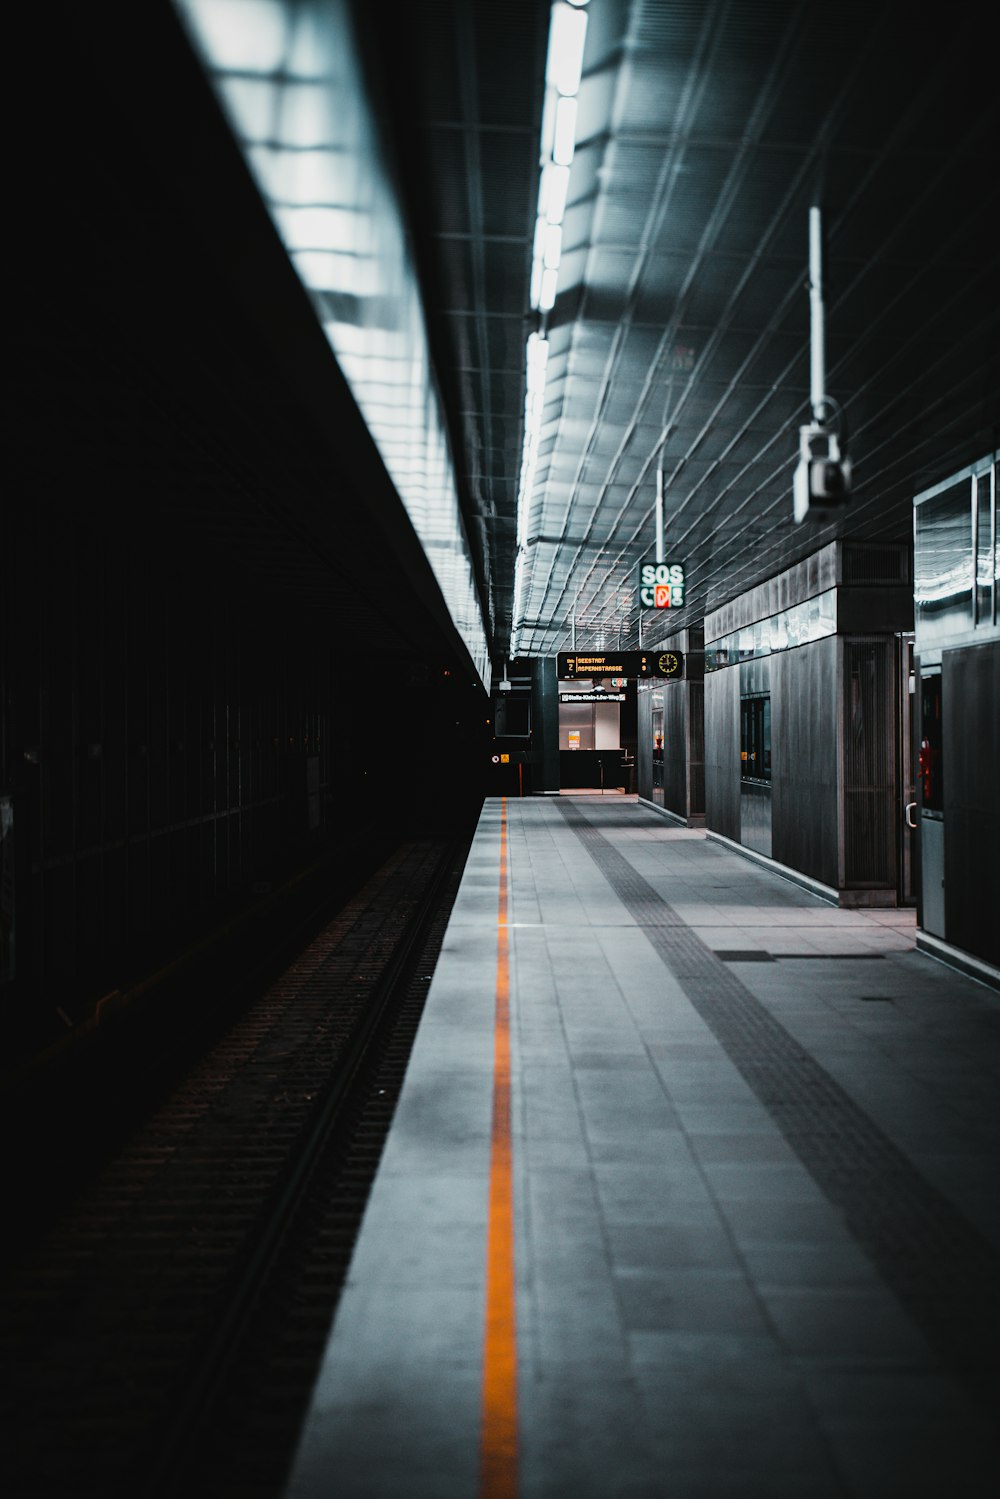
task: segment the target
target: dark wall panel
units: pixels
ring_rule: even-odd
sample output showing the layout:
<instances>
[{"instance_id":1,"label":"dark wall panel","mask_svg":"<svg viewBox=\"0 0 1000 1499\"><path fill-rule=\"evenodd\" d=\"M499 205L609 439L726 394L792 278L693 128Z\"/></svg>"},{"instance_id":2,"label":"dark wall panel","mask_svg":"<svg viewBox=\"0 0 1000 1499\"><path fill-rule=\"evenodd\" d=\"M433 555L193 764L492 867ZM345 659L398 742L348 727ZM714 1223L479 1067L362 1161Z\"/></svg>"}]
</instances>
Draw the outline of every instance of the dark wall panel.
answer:
<instances>
[{"instance_id":1,"label":"dark wall panel","mask_svg":"<svg viewBox=\"0 0 1000 1499\"><path fill-rule=\"evenodd\" d=\"M945 929L947 941L1000 967L1000 721L1000 642L943 652L942 671L945 850Z\"/></svg>"},{"instance_id":2,"label":"dark wall panel","mask_svg":"<svg viewBox=\"0 0 1000 1499\"><path fill-rule=\"evenodd\" d=\"M772 855L777 861L835 888L838 884L838 702L837 681L839 640L834 636L771 657L773 786L772 803Z\"/></svg>"},{"instance_id":3,"label":"dark wall panel","mask_svg":"<svg viewBox=\"0 0 1000 1499\"><path fill-rule=\"evenodd\" d=\"M895 856L897 807L893 653L894 639L885 636L865 639L844 639L844 717L843 721L844 771L844 874L847 887L896 888Z\"/></svg>"},{"instance_id":4,"label":"dark wall panel","mask_svg":"<svg viewBox=\"0 0 1000 1499\"><path fill-rule=\"evenodd\" d=\"M705 807L707 828L735 841L740 839L739 668L727 668L705 675Z\"/></svg>"},{"instance_id":5,"label":"dark wall panel","mask_svg":"<svg viewBox=\"0 0 1000 1499\"><path fill-rule=\"evenodd\" d=\"M688 735L690 816L703 816L705 811L704 720L704 686L702 680L689 682L687 689L688 695L689 727Z\"/></svg>"},{"instance_id":6,"label":"dark wall panel","mask_svg":"<svg viewBox=\"0 0 1000 1499\"><path fill-rule=\"evenodd\" d=\"M639 796L647 801L652 801L652 709L653 693L649 691L637 691L637 728L636 761L637 791Z\"/></svg>"},{"instance_id":7,"label":"dark wall panel","mask_svg":"<svg viewBox=\"0 0 1000 1499\"><path fill-rule=\"evenodd\" d=\"M686 709L687 684L681 680L665 683L663 691L664 714L664 805L666 809L686 818L689 812L687 783L688 775L687 717Z\"/></svg>"}]
</instances>

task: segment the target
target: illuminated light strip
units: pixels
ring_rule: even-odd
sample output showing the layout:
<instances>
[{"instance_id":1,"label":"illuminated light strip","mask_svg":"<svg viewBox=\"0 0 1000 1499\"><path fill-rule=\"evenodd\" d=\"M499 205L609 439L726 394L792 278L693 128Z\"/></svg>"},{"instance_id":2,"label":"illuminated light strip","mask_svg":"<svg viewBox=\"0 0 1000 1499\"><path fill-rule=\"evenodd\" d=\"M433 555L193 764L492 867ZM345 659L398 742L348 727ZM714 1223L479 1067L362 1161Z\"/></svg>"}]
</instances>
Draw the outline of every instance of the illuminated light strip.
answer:
<instances>
[{"instance_id":1,"label":"illuminated light strip","mask_svg":"<svg viewBox=\"0 0 1000 1499\"><path fill-rule=\"evenodd\" d=\"M507 801L501 798L500 859L490 1180L486 1260L486 1285L480 1456L480 1499L516 1499L518 1484L517 1362L511 1107L507 866Z\"/></svg>"},{"instance_id":2,"label":"illuminated light strip","mask_svg":"<svg viewBox=\"0 0 1000 1499\"><path fill-rule=\"evenodd\" d=\"M561 248L561 226L565 208L569 171L575 149L578 90L580 86L587 25L586 0L557 0L552 6L546 67L546 90L543 114L541 149L542 174L538 200L530 295L531 306L544 314L555 304Z\"/></svg>"},{"instance_id":3,"label":"illuminated light strip","mask_svg":"<svg viewBox=\"0 0 1000 1499\"><path fill-rule=\"evenodd\" d=\"M551 9L546 68L540 156L542 168L538 199L529 296L531 308L539 312L544 331L547 313L555 304L562 247L562 229L575 144L578 93L580 85L588 20L585 8L589 0L556 0ZM524 598L529 507L538 452L548 344L543 332L530 336L527 349L527 395L525 405L525 431L517 508L514 595L512 615L511 650L516 655L519 649Z\"/></svg>"}]
</instances>

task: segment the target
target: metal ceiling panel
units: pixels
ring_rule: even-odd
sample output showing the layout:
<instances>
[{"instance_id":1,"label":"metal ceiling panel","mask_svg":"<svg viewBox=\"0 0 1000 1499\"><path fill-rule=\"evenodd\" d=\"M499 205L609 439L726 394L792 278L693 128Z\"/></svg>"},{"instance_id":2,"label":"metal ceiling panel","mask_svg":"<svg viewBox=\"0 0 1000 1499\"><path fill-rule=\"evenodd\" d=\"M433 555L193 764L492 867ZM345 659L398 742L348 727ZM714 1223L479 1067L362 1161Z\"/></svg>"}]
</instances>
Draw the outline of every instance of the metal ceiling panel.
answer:
<instances>
[{"instance_id":1,"label":"metal ceiling panel","mask_svg":"<svg viewBox=\"0 0 1000 1499\"><path fill-rule=\"evenodd\" d=\"M979 11L961 6L927 26L900 0L824 5L779 0L591 0L555 303L546 315L532 311L529 287L539 186L549 0L413 0L406 6L358 4L373 77L382 79L384 112L394 136L434 361L456 460L458 488L498 662L513 640L521 656L564 649L575 623L578 644L636 643L639 622L633 564L653 551L655 473L663 463L668 546L688 563L688 604L667 622L646 617L644 639L684 625L841 534L907 538L913 493L998 443L998 109L985 65L990 46ZM845 410L856 488L839 523L792 522L791 481L808 404L807 214L813 201L824 208L828 391ZM526 342L533 331L547 337L548 356L535 467L520 540L520 618L512 619L525 404Z\"/></svg>"}]
</instances>

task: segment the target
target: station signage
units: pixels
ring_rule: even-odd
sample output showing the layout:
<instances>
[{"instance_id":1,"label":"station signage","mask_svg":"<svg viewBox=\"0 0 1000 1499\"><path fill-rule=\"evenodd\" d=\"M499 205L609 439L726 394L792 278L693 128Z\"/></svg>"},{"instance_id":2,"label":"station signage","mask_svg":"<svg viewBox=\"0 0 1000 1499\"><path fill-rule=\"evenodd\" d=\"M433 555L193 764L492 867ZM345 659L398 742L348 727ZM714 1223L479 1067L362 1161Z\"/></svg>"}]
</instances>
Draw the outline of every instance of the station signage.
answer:
<instances>
[{"instance_id":1,"label":"station signage","mask_svg":"<svg viewBox=\"0 0 1000 1499\"><path fill-rule=\"evenodd\" d=\"M608 676L630 679L643 678L671 679L683 675L683 653L678 651L627 651L614 653L559 653L557 657L557 674L560 680L589 679Z\"/></svg>"},{"instance_id":2,"label":"station signage","mask_svg":"<svg viewBox=\"0 0 1000 1499\"><path fill-rule=\"evenodd\" d=\"M685 601L685 570L682 563L647 562L639 565L638 574L638 590L640 602L643 608L667 609L682 607Z\"/></svg>"},{"instance_id":3,"label":"station signage","mask_svg":"<svg viewBox=\"0 0 1000 1499\"><path fill-rule=\"evenodd\" d=\"M559 693L559 701L564 704L606 702L624 703L627 699L626 692L611 692L598 690L586 691L564 692Z\"/></svg>"}]
</instances>

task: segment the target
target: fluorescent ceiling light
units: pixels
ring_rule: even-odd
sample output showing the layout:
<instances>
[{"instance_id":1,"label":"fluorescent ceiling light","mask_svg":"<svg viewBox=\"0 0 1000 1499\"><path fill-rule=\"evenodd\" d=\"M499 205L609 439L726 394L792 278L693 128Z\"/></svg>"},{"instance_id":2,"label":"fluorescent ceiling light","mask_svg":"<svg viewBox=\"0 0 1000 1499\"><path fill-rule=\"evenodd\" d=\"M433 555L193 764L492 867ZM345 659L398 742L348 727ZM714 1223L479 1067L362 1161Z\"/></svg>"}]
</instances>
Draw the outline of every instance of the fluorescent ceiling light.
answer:
<instances>
[{"instance_id":1,"label":"fluorescent ceiling light","mask_svg":"<svg viewBox=\"0 0 1000 1499\"><path fill-rule=\"evenodd\" d=\"M337 114L336 97L325 82L293 82L282 86L280 128L275 134L282 144L303 148L329 147L335 145L344 128L344 122Z\"/></svg>"},{"instance_id":2,"label":"fluorescent ceiling light","mask_svg":"<svg viewBox=\"0 0 1000 1499\"><path fill-rule=\"evenodd\" d=\"M562 230L559 225L549 225L546 230L544 245L544 265L546 270L558 268L561 254Z\"/></svg>"},{"instance_id":3,"label":"fluorescent ceiling light","mask_svg":"<svg viewBox=\"0 0 1000 1499\"><path fill-rule=\"evenodd\" d=\"M273 145L257 145L249 148L247 155L268 199L291 206L324 204L334 207L346 207L352 194L356 195L356 187L345 152L327 147L298 151L286 150Z\"/></svg>"},{"instance_id":4,"label":"fluorescent ceiling light","mask_svg":"<svg viewBox=\"0 0 1000 1499\"><path fill-rule=\"evenodd\" d=\"M539 210L551 225L561 223L564 216L569 187L569 166L548 163L543 170L540 193Z\"/></svg>"},{"instance_id":5,"label":"fluorescent ceiling light","mask_svg":"<svg viewBox=\"0 0 1000 1499\"><path fill-rule=\"evenodd\" d=\"M558 0L553 7L546 70L546 82L557 89L561 95L573 95L579 90L588 17L584 11L572 7L563 0Z\"/></svg>"},{"instance_id":6,"label":"fluorescent ceiling light","mask_svg":"<svg viewBox=\"0 0 1000 1499\"><path fill-rule=\"evenodd\" d=\"M360 232L367 227L357 213L333 207L275 207L272 211L288 250L321 250L358 252Z\"/></svg>"},{"instance_id":7,"label":"fluorescent ceiling light","mask_svg":"<svg viewBox=\"0 0 1000 1499\"><path fill-rule=\"evenodd\" d=\"M540 214L536 221L536 226L533 247L532 257L535 261L543 259L547 230L546 218Z\"/></svg>"},{"instance_id":8,"label":"fluorescent ceiling light","mask_svg":"<svg viewBox=\"0 0 1000 1499\"><path fill-rule=\"evenodd\" d=\"M236 135L241 141L250 143L266 141L274 137L276 112L278 107L279 89L272 81L261 78L244 78L224 76L217 82Z\"/></svg>"},{"instance_id":9,"label":"fluorescent ceiling light","mask_svg":"<svg viewBox=\"0 0 1000 1499\"><path fill-rule=\"evenodd\" d=\"M558 274L557 269L545 269L542 274L538 308L543 311L551 310L554 305L556 294Z\"/></svg>"},{"instance_id":10,"label":"fluorescent ceiling light","mask_svg":"<svg viewBox=\"0 0 1000 1499\"><path fill-rule=\"evenodd\" d=\"M312 291L342 292L360 296L373 296L379 292L379 268L372 257L311 250L291 251L291 258L302 281Z\"/></svg>"},{"instance_id":11,"label":"fluorescent ceiling light","mask_svg":"<svg viewBox=\"0 0 1000 1499\"><path fill-rule=\"evenodd\" d=\"M181 7L212 67L222 71L237 71L243 73L271 73L280 69L285 62L286 48L286 7L278 0L194 0L182 0Z\"/></svg>"},{"instance_id":12,"label":"fluorescent ceiling light","mask_svg":"<svg viewBox=\"0 0 1000 1499\"><path fill-rule=\"evenodd\" d=\"M552 153L554 164L566 167L572 162L575 148L577 111L577 100L572 97L561 97L558 102Z\"/></svg>"},{"instance_id":13,"label":"fluorescent ceiling light","mask_svg":"<svg viewBox=\"0 0 1000 1499\"><path fill-rule=\"evenodd\" d=\"M547 160L551 155L555 131L556 106L559 98L558 93L552 88L546 88L545 93L541 131L541 160Z\"/></svg>"}]
</instances>

